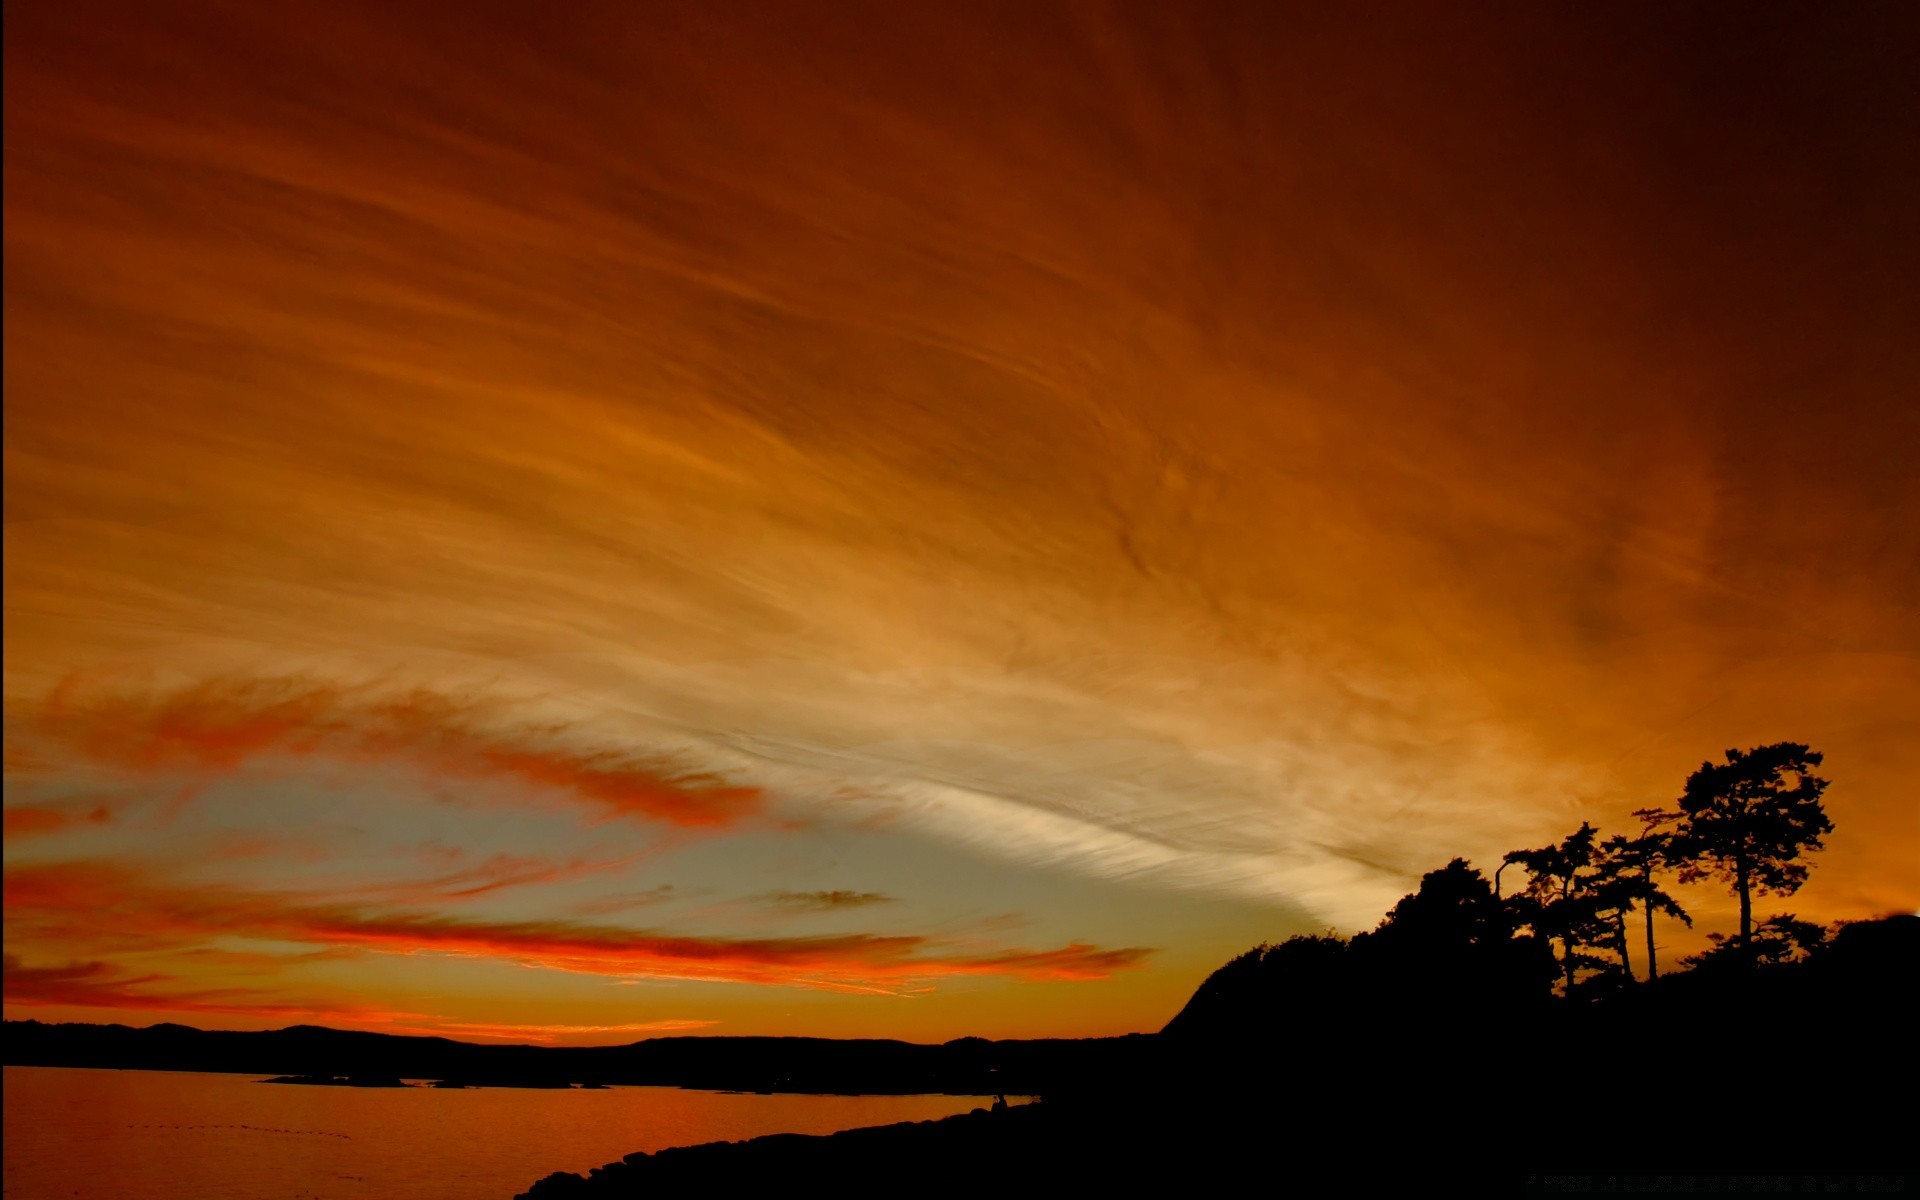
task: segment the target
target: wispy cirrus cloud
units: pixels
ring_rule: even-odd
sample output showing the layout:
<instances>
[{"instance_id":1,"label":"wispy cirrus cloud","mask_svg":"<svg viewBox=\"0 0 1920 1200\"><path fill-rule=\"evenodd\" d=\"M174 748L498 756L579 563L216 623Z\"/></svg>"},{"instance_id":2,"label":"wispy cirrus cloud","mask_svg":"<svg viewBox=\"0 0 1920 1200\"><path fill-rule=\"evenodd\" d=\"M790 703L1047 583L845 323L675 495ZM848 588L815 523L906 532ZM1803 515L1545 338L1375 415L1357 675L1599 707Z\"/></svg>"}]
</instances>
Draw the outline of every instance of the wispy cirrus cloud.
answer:
<instances>
[{"instance_id":1,"label":"wispy cirrus cloud","mask_svg":"<svg viewBox=\"0 0 1920 1200\"><path fill-rule=\"evenodd\" d=\"M665 902L677 895L677 890L673 884L662 884L654 887L613 893L574 903L568 908L571 913L578 916L593 916L606 915Z\"/></svg>"},{"instance_id":2,"label":"wispy cirrus cloud","mask_svg":"<svg viewBox=\"0 0 1920 1200\"><path fill-rule=\"evenodd\" d=\"M822 891L774 891L756 897L763 902L781 908L804 911L835 911L896 902L897 898L883 893L847 890L826 890Z\"/></svg>"},{"instance_id":3,"label":"wispy cirrus cloud","mask_svg":"<svg viewBox=\"0 0 1920 1200\"><path fill-rule=\"evenodd\" d=\"M504 718L496 706L421 689L395 691L302 678L215 678L172 689L141 690L91 686L70 677L40 701L13 705L18 725L50 757L142 775L169 772L226 773L250 763L279 758L398 762L449 780L498 780L565 795L605 813L685 827L723 827L738 823L762 808L762 792L659 756L593 742L562 726Z\"/></svg>"},{"instance_id":4,"label":"wispy cirrus cloud","mask_svg":"<svg viewBox=\"0 0 1920 1200\"><path fill-rule=\"evenodd\" d=\"M643 853L610 858L581 856L558 860L548 856L495 853L479 863L427 879L368 887L364 894L390 902L415 903L434 903L470 900L517 888L569 882L617 871L647 856Z\"/></svg>"},{"instance_id":5,"label":"wispy cirrus cloud","mask_svg":"<svg viewBox=\"0 0 1920 1200\"><path fill-rule=\"evenodd\" d=\"M1332 11L1299 30L1258 4L1194 26L1121 5L1007 31L997 6L950 6L931 58L920 5L760 20L721 5L677 4L670 37L644 37L518 5L475 11L459 36L533 54L449 54L439 26L368 4L345 40L327 6L169 6L15 5L8 35L7 190L6 604L9 685L37 697L75 669L219 675L187 690L64 688L54 712L9 704L10 799L41 805L74 763L152 795L235 771L289 782L234 801L246 824L320 842L337 809L314 796L344 761L632 825L654 837L752 829L776 796L828 835L702 847L673 877L729 899L832 880L897 892L946 931L980 904L1031 911L1037 944L1179 942L1156 971L1296 928L1367 928L1428 868L1625 820L1718 747L1804 736L1831 756L1838 832L1801 911L1843 917L1920 899L1910 782L1920 770L1920 494L1912 487L1912 239L1890 239L1875 198L1907 194L1911 154L1865 125L1901 65L1885 37L1820 57L1767 32L1690 52L1569 6L1409 15L1387 39ZM420 892L372 892L356 860L332 892L275 902L367 920L465 905L598 927L637 924L652 878L565 885L531 906L539 872L486 857L623 853L424 807L360 821L377 838L466 840L472 857L424 868ZM574 702L631 741L546 725L447 690L453 677ZM138 917L79 902L48 962L138 954ZM126 843L32 815L17 857ZM219 863L258 890L300 887L313 863ZM197 863L226 853L193 813L164 850ZM307 668L330 680L404 676L428 694L248 676ZM684 918L735 935L775 914L746 902ZM737 770L769 798L652 754L682 730L695 768ZM1538 49L1572 38L1607 48L1542 72ZM1850 44L1866 27L1832 6L1808 28ZM761 1029L807 1019L771 996ZM1763 81L1783 102L1733 114ZM899 1012L873 1032L930 1032ZM828 848L842 814L871 823ZM1512 173L1515 145L1551 152Z\"/></svg>"}]
</instances>

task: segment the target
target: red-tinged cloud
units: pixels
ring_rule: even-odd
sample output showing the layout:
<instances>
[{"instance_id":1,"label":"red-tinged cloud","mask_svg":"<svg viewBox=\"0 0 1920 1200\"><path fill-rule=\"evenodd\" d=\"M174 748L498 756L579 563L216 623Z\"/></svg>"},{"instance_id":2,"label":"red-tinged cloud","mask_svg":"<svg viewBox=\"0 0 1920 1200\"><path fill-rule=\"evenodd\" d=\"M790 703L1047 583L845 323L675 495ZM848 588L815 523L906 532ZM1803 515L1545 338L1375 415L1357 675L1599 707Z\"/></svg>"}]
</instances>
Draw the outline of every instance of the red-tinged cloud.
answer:
<instances>
[{"instance_id":1,"label":"red-tinged cloud","mask_svg":"<svg viewBox=\"0 0 1920 1200\"><path fill-rule=\"evenodd\" d=\"M1152 951L1142 948L1109 949L1078 943L1050 950L959 950L922 936L861 933L816 937L743 939L684 935L567 921L485 921L343 903L314 903L302 898L230 888L188 888L146 878L123 867L85 863L22 867L6 874L5 897L9 938L70 943L82 934L74 913L96 914L117 936L146 938L151 944L187 947L221 935L266 938L327 947L357 947L394 954L444 954L504 961L567 972L627 978L663 978L789 986L856 992L906 990L946 976L994 976L1056 980L1095 980L1142 962Z\"/></svg>"},{"instance_id":2,"label":"red-tinged cloud","mask_svg":"<svg viewBox=\"0 0 1920 1200\"><path fill-rule=\"evenodd\" d=\"M69 826L74 821L70 815L58 810L35 806L7 807L4 811L4 836L10 839L20 837L56 832Z\"/></svg>"},{"instance_id":3,"label":"red-tinged cloud","mask_svg":"<svg viewBox=\"0 0 1920 1200\"><path fill-rule=\"evenodd\" d=\"M21 714L31 735L83 762L138 773L227 773L255 760L293 756L350 762L391 761L412 765L440 778L508 781L575 797L610 814L692 827L729 825L758 810L762 800L760 789L734 785L710 773L689 770L667 758L571 740L563 727L513 725L482 704L464 702L423 690L394 694L299 679L216 679L169 691L143 692L88 688L71 679Z\"/></svg>"},{"instance_id":4,"label":"red-tinged cloud","mask_svg":"<svg viewBox=\"0 0 1920 1200\"><path fill-rule=\"evenodd\" d=\"M174 977L157 973L134 974L103 961L73 962L60 966L29 966L11 952L4 955L4 999L9 1004L34 1007L55 1006L272 1017L293 1016L379 1023L416 1014L393 1013L367 1006L263 1000L242 989L195 990L170 994L151 990L153 985L179 982Z\"/></svg>"},{"instance_id":5,"label":"red-tinged cloud","mask_svg":"<svg viewBox=\"0 0 1920 1200\"><path fill-rule=\"evenodd\" d=\"M594 1034L643 1036L692 1032L718 1024L716 1020L680 1018L618 1024L523 1024L456 1021L425 1013L389 1010L363 1005L273 999L260 992L238 988L166 991L180 982L176 977L159 973L134 974L103 961L72 962L57 966L29 966L17 954L4 955L4 997L7 1004L30 1008L93 1008L137 1012L315 1020L355 1027L375 1026L386 1032L446 1036L494 1041L544 1044Z\"/></svg>"},{"instance_id":6,"label":"red-tinged cloud","mask_svg":"<svg viewBox=\"0 0 1920 1200\"><path fill-rule=\"evenodd\" d=\"M697 1019L665 1019L656 1021L616 1024L519 1024L442 1021L434 1023L432 1032L454 1037L516 1042L552 1043L563 1037L575 1037L591 1034L629 1034L642 1036L693 1032L719 1024L717 1020Z\"/></svg>"},{"instance_id":7,"label":"red-tinged cloud","mask_svg":"<svg viewBox=\"0 0 1920 1200\"><path fill-rule=\"evenodd\" d=\"M98 808L83 814L69 809L35 805L20 805L4 808L4 837L12 838L54 833L87 823L102 824L111 818L106 808Z\"/></svg>"}]
</instances>

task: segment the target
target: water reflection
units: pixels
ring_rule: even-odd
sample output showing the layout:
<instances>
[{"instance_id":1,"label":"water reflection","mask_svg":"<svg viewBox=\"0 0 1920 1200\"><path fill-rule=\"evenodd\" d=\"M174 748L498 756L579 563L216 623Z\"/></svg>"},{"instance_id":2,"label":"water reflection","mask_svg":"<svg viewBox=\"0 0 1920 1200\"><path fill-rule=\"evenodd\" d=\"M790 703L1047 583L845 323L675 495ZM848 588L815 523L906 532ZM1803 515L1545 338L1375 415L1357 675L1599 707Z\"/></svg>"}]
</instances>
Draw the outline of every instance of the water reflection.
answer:
<instances>
[{"instance_id":1,"label":"water reflection","mask_svg":"<svg viewBox=\"0 0 1920 1200\"><path fill-rule=\"evenodd\" d=\"M727 1094L652 1087L552 1090L500 1089L459 1090L265 1086L254 1076L8 1066L4 1076L4 1175L7 1200L170 1200L174 1198L452 1200L511 1196L556 1169L581 1172L636 1151L785 1132L813 1133L950 1115L987 1103L978 1097L855 1097Z\"/></svg>"}]
</instances>

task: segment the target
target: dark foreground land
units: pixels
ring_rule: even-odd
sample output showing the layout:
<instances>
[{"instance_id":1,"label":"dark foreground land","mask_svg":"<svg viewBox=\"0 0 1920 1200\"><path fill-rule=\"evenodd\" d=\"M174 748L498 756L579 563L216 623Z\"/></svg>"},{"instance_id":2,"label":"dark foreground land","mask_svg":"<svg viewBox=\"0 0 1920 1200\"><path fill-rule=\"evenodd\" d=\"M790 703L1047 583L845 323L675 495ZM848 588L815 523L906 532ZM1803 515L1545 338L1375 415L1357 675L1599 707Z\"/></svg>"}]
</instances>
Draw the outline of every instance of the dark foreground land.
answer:
<instances>
[{"instance_id":1,"label":"dark foreground land","mask_svg":"<svg viewBox=\"0 0 1920 1200\"><path fill-rule=\"evenodd\" d=\"M1098 1187L1171 1194L1224 1186L1333 1195L1426 1194L1437 1189L1470 1195L1653 1191L1669 1194L1920 1194L1909 1093L1920 1046L1912 1018L1920 916L1851 925L1824 953L1805 961L1747 969L1691 972L1580 1001L1506 994L1508 963L1393 954L1362 959L1327 941L1248 956L1215 974L1163 1034L1102 1045L1100 1057L1052 1080L1040 1103L934 1121L849 1131L827 1137L782 1136L637 1154L583 1176L556 1173L523 1193L524 1200L650 1196L681 1188L751 1189L892 1180L915 1191L1036 1194Z\"/></svg>"},{"instance_id":2,"label":"dark foreground land","mask_svg":"<svg viewBox=\"0 0 1920 1200\"><path fill-rule=\"evenodd\" d=\"M1342 1116L1368 1122L1367 1109L1347 1114L1284 1106L1267 1111L1264 1123L1203 1108L1152 1119L1142 1114L1032 1105L997 1113L981 1110L943 1120L847 1131L824 1137L785 1135L635 1154L581 1176L560 1172L538 1182L517 1200L578 1200L769 1189L894 1181L915 1194L1084 1195L1098 1189L1125 1195L1189 1195L1212 1191L1351 1197L1439 1195L1557 1195L1590 1193L1920 1195L1912 1153L1893 1149L1909 1131L1882 1125L1868 1152L1786 1153L1761 1130L1707 1155L1680 1150L1621 1155L1614 1147L1572 1154L1551 1143L1531 1149L1512 1144L1511 1136L1452 1122L1399 1129L1391 1124L1338 1125ZM1636 1135L1603 1127L1585 1136L1614 1143Z\"/></svg>"}]
</instances>

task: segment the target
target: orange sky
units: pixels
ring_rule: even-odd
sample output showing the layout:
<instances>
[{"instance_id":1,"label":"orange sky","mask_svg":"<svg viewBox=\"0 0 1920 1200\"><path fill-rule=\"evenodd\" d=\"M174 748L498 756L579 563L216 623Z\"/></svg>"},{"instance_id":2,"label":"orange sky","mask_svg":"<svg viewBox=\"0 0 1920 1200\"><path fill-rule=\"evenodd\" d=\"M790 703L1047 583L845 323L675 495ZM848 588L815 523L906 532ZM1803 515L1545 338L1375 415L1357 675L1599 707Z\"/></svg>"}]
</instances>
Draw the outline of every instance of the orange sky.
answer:
<instances>
[{"instance_id":1,"label":"orange sky","mask_svg":"<svg viewBox=\"0 0 1920 1200\"><path fill-rule=\"evenodd\" d=\"M1792 910L1826 920L1920 907L1920 413L1920 180L1910 11L1886 5L1796 9L1118 4L167 4L24 0L5 9L6 1015L267 1028L302 1021L454 1035L605 1043L665 1030L953 1038L1157 1029L1212 966L1265 938L1368 926L1425 871L1460 853L1480 862L1674 797L1688 771L1729 747L1798 739L1826 752L1835 835ZM1730 901L1702 891L1674 950L1729 922Z\"/></svg>"}]
</instances>

